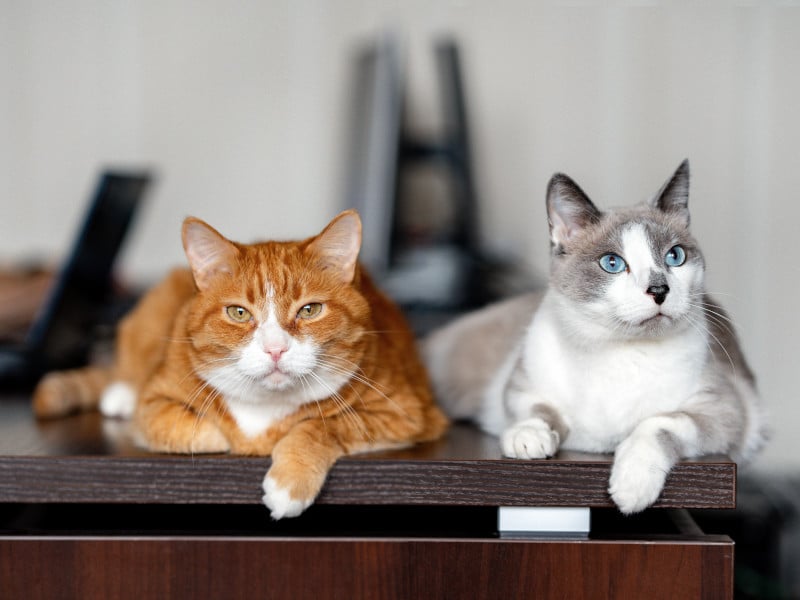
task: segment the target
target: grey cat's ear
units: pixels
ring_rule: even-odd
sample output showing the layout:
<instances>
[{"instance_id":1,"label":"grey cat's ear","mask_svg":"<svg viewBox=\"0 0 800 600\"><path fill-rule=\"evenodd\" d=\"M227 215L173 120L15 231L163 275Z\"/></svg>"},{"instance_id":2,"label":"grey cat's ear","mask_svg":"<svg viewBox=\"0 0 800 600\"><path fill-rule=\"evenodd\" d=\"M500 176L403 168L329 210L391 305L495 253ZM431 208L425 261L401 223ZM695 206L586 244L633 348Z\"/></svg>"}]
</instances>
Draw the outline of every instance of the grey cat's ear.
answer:
<instances>
[{"instance_id":1,"label":"grey cat's ear","mask_svg":"<svg viewBox=\"0 0 800 600\"><path fill-rule=\"evenodd\" d=\"M207 289L212 279L219 274L233 272L239 252L238 248L213 228L201 220L193 217L189 217L184 220L182 228L182 239L185 252L193 273L194 279L198 289L203 290Z\"/></svg>"},{"instance_id":2,"label":"grey cat's ear","mask_svg":"<svg viewBox=\"0 0 800 600\"><path fill-rule=\"evenodd\" d=\"M347 210L338 215L319 235L312 239L307 249L319 258L323 269L329 269L338 273L343 284L353 282L362 238L362 227L360 218L356 210Z\"/></svg>"},{"instance_id":3,"label":"grey cat's ear","mask_svg":"<svg viewBox=\"0 0 800 600\"><path fill-rule=\"evenodd\" d=\"M652 204L654 207L666 212L674 214L684 221L685 226L689 225L690 217L688 207L690 171L688 159L685 159L679 166L675 172L671 177L662 187L653 199Z\"/></svg>"},{"instance_id":4,"label":"grey cat's ear","mask_svg":"<svg viewBox=\"0 0 800 600\"><path fill-rule=\"evenodd\" d=\"M578 232L589 224L595 223L601 218L601 213L576 183L566 175L557 172L550 180L547 190L547 211L551 242L554 248L563 247L566 242Z\"/></svg>"}]
</instances>

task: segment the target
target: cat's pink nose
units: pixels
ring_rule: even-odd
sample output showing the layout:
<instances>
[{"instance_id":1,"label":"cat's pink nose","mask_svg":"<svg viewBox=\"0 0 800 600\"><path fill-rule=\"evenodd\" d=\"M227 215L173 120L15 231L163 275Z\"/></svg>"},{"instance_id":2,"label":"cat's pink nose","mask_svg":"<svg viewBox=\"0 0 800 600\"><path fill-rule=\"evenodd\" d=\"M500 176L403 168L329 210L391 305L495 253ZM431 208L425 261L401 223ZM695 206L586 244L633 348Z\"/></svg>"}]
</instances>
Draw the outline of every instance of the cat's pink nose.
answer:
<instances>
[{"instance_id":1,"label":"cat's pink nose","mask_svg":"<svg viewBox=\"0 0 800 600\"><path fill-rule=\"evenodd\" d=\"M265 348L265 352L270 356L275 363L279 361L282 355L286 352L287 348L282 346L278 347Z\"/></svg>"}]
</instances>

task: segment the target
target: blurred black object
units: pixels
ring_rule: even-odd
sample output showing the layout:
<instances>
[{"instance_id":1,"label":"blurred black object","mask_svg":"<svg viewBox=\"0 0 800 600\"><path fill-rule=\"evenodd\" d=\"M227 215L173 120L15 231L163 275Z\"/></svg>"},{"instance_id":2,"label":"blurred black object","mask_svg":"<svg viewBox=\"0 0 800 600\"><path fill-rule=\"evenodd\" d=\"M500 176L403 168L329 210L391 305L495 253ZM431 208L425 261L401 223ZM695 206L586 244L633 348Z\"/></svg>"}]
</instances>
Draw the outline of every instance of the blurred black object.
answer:
<instances>
[{"instance_id":1,"label":"blurred black object","mask_svg":"<svg viewBox=\"0 0 800 600\"><path fill-rule=\"evenodd\" d=\"M708 534L726 534L735 541L735 598L743 600L758 599L800 599L800 498L800 476L774 473L748 473L739 476L737 483L737 508L733 510L702 510L692 511L693 517L703 531Z\"/></svg>"},{"instance_id":2,"label":"blurred black object","mask_svg":"<svg viewBox=\"0 0 800 600\"><path fill-rule=\"evenodd\" d=\"M517 262L492 256L482 248L479 240L478 203L474 174L466 95L458 46L452 39L441 40L434 46L441 97L442 131L425 139L410 133L406 117L403 58L396 38L386 36L361 48L355 62L346 200L345 204L358 210L363 220L363 240L360 258L386 291L405 309L419 334L446 318L534 285ZM448 205L435 211L430 199L416 197L408 184L410 173L422 168L436 173Z\"/></svg>"},{"instance_id":3,"label":"blurred black object","mask_svg":"<svg viewBox=\"0 0 800 600\"><path fill-rule=\"evenodd\" d=\"M107 171L101 174L81 227L66 261L55 278L33 323L21 343L10 343L0 346L0 383L5 387L25 387L34 384L45 372L55 369L71 368L85 364L93 341L93 330L107 310L112 290L112 269L120 248L152 178L147 172L127 173Z\"/></svg>"}]
</instances>

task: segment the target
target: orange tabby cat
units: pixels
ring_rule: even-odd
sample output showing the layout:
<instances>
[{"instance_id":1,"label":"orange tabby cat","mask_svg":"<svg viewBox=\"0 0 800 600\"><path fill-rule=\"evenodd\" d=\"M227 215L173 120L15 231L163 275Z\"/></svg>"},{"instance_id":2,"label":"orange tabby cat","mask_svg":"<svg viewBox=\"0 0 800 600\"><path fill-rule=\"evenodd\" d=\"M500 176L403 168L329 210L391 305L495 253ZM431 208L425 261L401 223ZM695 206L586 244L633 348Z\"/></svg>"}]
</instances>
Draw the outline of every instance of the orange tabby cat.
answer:
<instances>
[{"instance_id":1,"label":"orange tabby cat","mask_svg":"<svg viewBox=\"0 0 800 600\"><path fill-rule=\"evenodd\" d=\"M183 245L192 270L176 270L148 293L120 326L114 365L108 371L97 367L47 375L34 393L34 410L39 417L52 417L97 406L107 415L131 416L145 446L152 451L181 453L226 452L272 456L272 465L263 481L264 501L275 518L298 515L315 500L333 463L343 455L376 449L399 447L441 436L448 423L433 402L427 376L420 363L412 334L398 308L377 289L357 261L361 240L361 223L356 211L346 211L333 220L319 235L300 242L270 242L248 245L231 242L199 219L187 218L183 225Z\"/></svg>"}]
</instances>

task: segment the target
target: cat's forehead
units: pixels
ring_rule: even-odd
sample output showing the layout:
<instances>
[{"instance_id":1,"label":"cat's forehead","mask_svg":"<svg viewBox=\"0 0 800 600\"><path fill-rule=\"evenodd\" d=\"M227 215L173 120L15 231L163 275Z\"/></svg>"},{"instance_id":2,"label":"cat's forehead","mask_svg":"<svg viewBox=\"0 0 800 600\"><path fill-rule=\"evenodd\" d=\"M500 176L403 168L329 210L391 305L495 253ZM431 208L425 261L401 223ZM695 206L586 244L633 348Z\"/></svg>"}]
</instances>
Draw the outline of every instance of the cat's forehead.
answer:
<instances>
[{"instance_id":1,"label":"cat's forehead","mask_svg":"<svg viewBox=\"0 0 800 600\"><path fill-rule=\"evenodd\" d=\"M240 270L248 290L248 295L254 299L279 300L287 296L298 296L310 290L324 288L331 285L330 278L318 265L313 255L305 251L302 245L292 242L267 242L249 246L245 253Z\"/></svg>"},{"instance_id":2,"label":"cat's forehead","mask_svg":"<svg viewBox=\"0 0 800 600\"><path fill-rule=\"evenodd\" d=\"M605 212L599 222L587 228L581 241L584 250L592 250L602 247L606 250L622 250L626 240L631 240L631 232L637 232L637 236L646 239L649 245L659 248L682 241L690 241L690 235L685 226L672 215L645 205L638 206L616 209L611 209Z\"/></svg>"}]
</instances>

